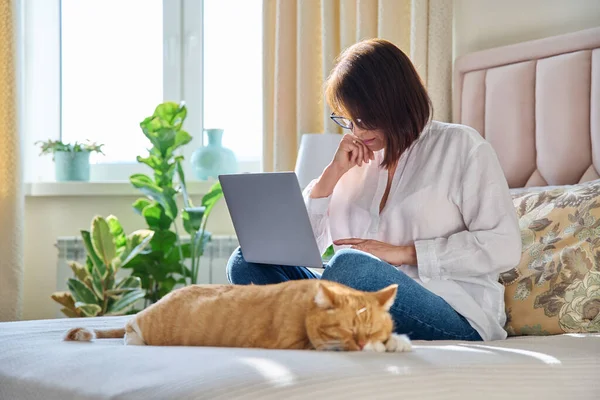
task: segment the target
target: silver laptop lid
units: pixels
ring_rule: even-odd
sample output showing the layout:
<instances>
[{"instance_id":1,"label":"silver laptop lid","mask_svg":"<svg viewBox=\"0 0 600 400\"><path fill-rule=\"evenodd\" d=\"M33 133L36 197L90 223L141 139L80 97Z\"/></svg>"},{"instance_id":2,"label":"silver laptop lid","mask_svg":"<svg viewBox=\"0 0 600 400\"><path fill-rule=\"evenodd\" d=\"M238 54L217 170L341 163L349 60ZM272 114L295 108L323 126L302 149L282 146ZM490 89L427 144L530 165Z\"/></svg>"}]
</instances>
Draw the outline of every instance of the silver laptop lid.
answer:
<instances>
[{"instance_id":1,"label":"silver laptop lid","mask_svg":"<svg viewBox=\"0 0 600 400\"><path fill-rule=\"evenodd\" d=\"M300 266L322 268L322 260L317 246L296 174L292 172L278 172L276 173L252 173L220 175L219 179L223 190L224 196L245 260L251 262L266 264Z\"/></svg>"}]
</instances>

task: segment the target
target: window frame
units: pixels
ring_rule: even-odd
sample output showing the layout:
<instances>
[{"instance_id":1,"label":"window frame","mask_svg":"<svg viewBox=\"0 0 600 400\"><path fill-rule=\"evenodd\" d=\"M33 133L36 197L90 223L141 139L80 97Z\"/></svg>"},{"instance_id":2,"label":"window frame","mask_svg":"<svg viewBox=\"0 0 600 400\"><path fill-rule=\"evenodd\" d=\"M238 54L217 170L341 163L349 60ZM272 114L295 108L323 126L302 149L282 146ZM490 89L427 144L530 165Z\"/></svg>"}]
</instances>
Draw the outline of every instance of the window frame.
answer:
<instances>
[{"instance_id":1,"label":"window frame","mask_svg":"<svg viewBox=\"0 0 600 400\"><path fill-rule=\"evenodd\" d=\"M35 141L61 138L61 92L61 6L62 0L15 0L19 19L17 41L23 68L19 83L23 94L20 104L21 114L27 116L22 122L23 136L24 178L26 182L54 182L54 168L51 157L40 157L38 147L34 145ZM178 102L183 100L189 109L184 128L192 134L193 139L180 153L185 157L184 170L187 179L194 180L190 161L193 152L203 145L203 103L204 99L203 70L203 18L204 0L163 0L163 99ZM123 163L99 163L90 165L90 182L127 182L130 175L136 173L150 173L148 167L137 162ZM239 170L245 172L258 172L262 170L262 160L239 162Z\"/></svg>"}]
</instances>

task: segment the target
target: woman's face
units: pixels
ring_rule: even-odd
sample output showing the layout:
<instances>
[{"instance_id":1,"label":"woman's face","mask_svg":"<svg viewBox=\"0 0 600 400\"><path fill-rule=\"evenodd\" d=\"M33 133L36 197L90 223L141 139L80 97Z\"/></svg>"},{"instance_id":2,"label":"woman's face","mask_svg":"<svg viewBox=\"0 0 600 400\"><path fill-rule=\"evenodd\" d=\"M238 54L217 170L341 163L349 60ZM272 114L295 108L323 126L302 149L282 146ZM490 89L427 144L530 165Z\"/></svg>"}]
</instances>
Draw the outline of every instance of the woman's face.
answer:
<instances>
[{"instance_id":1,"label":"woman's face","mask_svg":"<svg viewBox=\"0 0 600 400\"><path fill-rule=\"evenodd\" d=\"M383 131L379 129L370 130L360 129L355 123L352 129L353 134L367 146L370 150L375 152L381 150L385 148L385 137Z\"/></svg>"}]
</instances>

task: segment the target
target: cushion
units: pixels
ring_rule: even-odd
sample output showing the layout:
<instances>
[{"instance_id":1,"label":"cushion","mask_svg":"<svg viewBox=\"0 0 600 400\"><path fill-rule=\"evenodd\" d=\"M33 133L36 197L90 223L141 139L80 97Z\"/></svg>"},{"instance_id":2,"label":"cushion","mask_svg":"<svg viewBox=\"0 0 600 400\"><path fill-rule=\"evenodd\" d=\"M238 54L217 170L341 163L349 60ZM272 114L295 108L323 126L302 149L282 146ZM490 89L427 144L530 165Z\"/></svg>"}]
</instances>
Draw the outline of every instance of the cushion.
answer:
<instances>
[{"instance_id":1,"label":"cushion","mask_svg":"<svg viewBox=\"0 0 600 400\"><path fill-rule=\"evenodd\" d=\"M561 334L567 332L600 332L600 180L575 185L511 190L514 204L519 218L522 241L522 259L517 267L502 274L500 280L505 286L507 321L505 328L510 336L521 335L540 335Z\"/></svg>"}]
</instances>

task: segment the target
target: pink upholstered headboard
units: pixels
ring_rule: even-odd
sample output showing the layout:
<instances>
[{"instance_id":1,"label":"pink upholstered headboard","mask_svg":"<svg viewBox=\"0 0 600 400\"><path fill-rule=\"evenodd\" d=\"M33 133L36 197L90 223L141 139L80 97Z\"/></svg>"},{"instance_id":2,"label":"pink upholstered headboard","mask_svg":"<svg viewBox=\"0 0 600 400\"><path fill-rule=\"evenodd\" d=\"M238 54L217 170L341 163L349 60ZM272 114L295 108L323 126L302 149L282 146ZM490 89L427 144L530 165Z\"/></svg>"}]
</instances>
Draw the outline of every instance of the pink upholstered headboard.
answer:
<instances>
[{"instance_id":1,"label":"pink upholstered headboard","mask_svg":"<svg viewBox=\"0 0 600 400\"><path fill-rule=\"evenodd\" d=\"M600 27L579 32L472 53L458 59L455 64L454 79L453 118L455 122L471 126L479 131L494 147L511 188L522 187L572 184L600 178Z\"/></svg>"}]
</instances>

